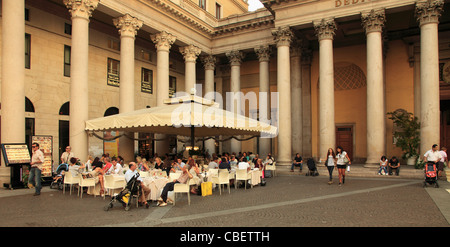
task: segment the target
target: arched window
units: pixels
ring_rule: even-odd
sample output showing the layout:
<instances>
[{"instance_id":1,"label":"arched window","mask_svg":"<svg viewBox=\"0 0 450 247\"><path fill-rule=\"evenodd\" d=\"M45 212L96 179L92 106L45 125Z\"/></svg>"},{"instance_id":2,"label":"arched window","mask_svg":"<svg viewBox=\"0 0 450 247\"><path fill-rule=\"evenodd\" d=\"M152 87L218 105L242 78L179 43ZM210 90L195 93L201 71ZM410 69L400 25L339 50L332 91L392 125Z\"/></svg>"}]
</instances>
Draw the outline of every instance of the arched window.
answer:
<instances>
[{"instance_id":1,"label":"arched window","mask_svg":"<svg viewBox=\"0 0 450 247\"><path fill-rule=\"evenodd\" d=\"M61 106L61 107L59 111L59 115L65 115L69 116L70 114L70 105L69 101L65 103Z\"/></svg>"},{"instance_id":2,"label":"arched window","mask_svg":"<svg viewBox=\"0 0 450 247\"><path fill-rule=\"evenodd\" d=\"M30 100L29 98L25 97L25 112L35 112L35 109L33 104Z\"/></svg>"},{"instance_id":3,"label":"arched window","mask_svg":"<svg viewBox=\"0 0 450 247\"><path fill-rule=\"evenodd\" d=\"M116 107L111 107L107 109L104 114L104 117L113 115L118 114L119 114L119 109Z\"/></svg>"}]
</instances>

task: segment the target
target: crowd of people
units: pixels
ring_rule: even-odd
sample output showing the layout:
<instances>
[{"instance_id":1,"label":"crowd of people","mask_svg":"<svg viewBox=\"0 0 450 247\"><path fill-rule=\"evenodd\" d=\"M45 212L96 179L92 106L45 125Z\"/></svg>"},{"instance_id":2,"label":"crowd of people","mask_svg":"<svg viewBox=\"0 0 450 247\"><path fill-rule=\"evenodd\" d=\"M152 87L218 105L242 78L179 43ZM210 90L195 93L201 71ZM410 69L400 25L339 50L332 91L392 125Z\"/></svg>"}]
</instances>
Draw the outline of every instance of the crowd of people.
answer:
<instances>
[{"instance_id":1,"label":"crowd of people","mask_svg":"<svg viewBox=\"0 0 450 247\"><path fill-rule=\"evenodd\" d=\"M167 196L169 191L172 191L176 183L186 183L190 179L194 179L195 185L191 186L190 192L194 194L198 194L197 190L202 181L200 180L198 175L205 171L206 166L210 169L245 169L248 171L253 168L258 168L262 173L263 178L265 165L273 165L274 159L269 153L264 160L257 155L250 152L237 153L224 153L221 155L212 154L211 156L207 154L203 162L205 166L199 165L199 161L194 159L190 155L186 159L180 156L172 158L167 154L161 157L157 155L148 159L137 156L135 161L125 164L123 157L119 156L115 157L110 157L108 153L104 154L100 157L93 158L90 154L86 162L82 162L80 159L76 158L69 145L61 157L61 164L68 164L68 169L73 177L78 177L80 173L87 174L92 178L95 179L95 183L100 185L100 195L105 194L105 175L124 175L126 183L140 171L147 172L153 169L158 169L165 172L169 178L171 172L182 172L178 178L168 182L162 191L158 206L164 206L171 202ZM140 182L141 196L138 201L142 205L149 207L149 203L146 199L151 190L142 183L142 178L137 178Z\"/></svg>"}]
</instances>

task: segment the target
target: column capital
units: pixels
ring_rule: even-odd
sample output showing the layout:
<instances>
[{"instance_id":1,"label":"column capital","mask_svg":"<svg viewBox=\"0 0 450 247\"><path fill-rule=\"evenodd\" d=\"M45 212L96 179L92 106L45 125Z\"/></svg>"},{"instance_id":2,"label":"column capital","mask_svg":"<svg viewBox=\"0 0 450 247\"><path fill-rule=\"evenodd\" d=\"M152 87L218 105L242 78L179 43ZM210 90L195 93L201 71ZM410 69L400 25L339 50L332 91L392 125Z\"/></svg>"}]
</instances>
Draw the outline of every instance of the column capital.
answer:
<instances>
[{"instance_id":1,"label":"column capital","mask_svg":"<svg viewBox=\"0 0 450 247\"><path fill-rule=\"evenodd\" d=\"M201 53L201 49L200 48L192 44L187 46L181 47L179 49L180 53L184 56L185 62L195 62L198 56Z\"/></svg>"},{"instance_id":2,"label":"column capital","mask_svg":"<svg viewBox=\"0 0 450 247\"><path fill-rule=\"evenodd\" d=\"M313 23L316 35L317 36L319 41L326 39L331 39L332 41L334 36L337 28L334 19L323 19L319 21L314 21Z\"/></svg>"},{"instance_id":3,"label":"column capital","mask_svg":"<svg viewBox=\"0 0 450 247\"><path fill-rule=\"evenodd\" d=\"M277 45L277 47L282 46L289 46L291 42L294 38L294 34L289 26L286 26L282 27L278 27L278 29L274 30L272 30L272 34Z\"/></svg>"},{"instance_id":4,"label":"column capital","mask_svg":"<svg viewBox=\"0 0 450 247\"><path fill-rule=\"evenodd\" d=\"M204 66L205 70L214 70L216 65L216 57L211 54L209 54L207 55L201 56L201 60Z\"/></svg>"},{"instance_id":5,"label":"column capital","mask_svg":"<svg viewBox=\"0 0 450 247\"><path fill-rule=\"evenodd\" d=\"M63 1L66 6L71 14L72 18L80 17L81 18L88 19L92 16L92 12L96 9L100 1L101 0L65 0Z\"/></svg>"},{"instance_id":6,"label":"column capital","mask_svg":"<svg viewBox=\"0 0 450 247\"><path fill-rule=\"evenodd\" d=\"M119 34L122 36L126 36L134 38L137 33L138 30L142 27L143 23L144 22L128 14L126 14L122 16L114 19L113 20L114 25L119 29Z\"/></svg>"},{"instance_id":7,"label":"column capital","mask_svg":"<svg viewBox=\"0 0 450 247\"><path fill-rule=\"evenodd\" d=\"M262 45L260 46L254 49L254 50L257 55L259 59L259 62L268 62L270 59L272 49L271 48L269 45Z\"/></svg>"},{"instance_id":8,"label":"column capital","mask_svg":"<svg viewBox=\"0 0 450 247\"><path fill-rule=\"evenodd\" d=\"M231 66L240 66L242 62L242 59L245 57L243 52L236 50L232 50L234 51L227 52L226 55L228 58L230 62Z\"/></svg>"},{"instance_id":9,"label":"column capital","mask_svg":"<svg viewBox=\"0 0 450 247\"><path fill-rule=\"evenodd\" d=\"M418 22L419 22L420 26L424 24L431 23L438 23L443 10L444 0L421 0L416 2L415 14Z\"/></svg>"},{"instance_id":10,"label":"column capital","mask_svg":"<svg viewBox=\"0 0 450 247\"><path fill-rule=\"evenodd\" d=\"M165 31L163 31L161 32L156 34L150 35L151 40L154 42L157 49L158 50L169 51L171 47L171 45L175 42L176 38L177 37Z\"/></svg>"},{"instance_id":11,"label":"column capital","mask_svg":"<svg viewBox=\"0 0 450 247\"><path fill-rule=\"evenodd\" d=\"M371 32L382 32L385 22L385 11L384 9L380 9L376 10L372 9L372 10L366 12L362 12L361 15L362 24L367 34Z\"/></svg>"}]
</instances>

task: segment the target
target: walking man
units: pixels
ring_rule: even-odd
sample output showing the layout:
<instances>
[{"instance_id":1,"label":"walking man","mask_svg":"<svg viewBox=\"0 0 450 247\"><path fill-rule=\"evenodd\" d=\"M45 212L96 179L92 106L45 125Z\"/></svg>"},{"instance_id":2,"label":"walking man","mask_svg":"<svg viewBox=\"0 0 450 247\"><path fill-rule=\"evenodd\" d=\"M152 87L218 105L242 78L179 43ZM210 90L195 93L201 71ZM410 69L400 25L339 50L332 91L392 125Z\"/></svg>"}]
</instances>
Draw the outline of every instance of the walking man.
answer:
<instances>
[{"instance_id":1,"label":"walking man","mask_svg":"<svg viewBox=\"0 0 450 247\"><path fill-rule=\"evenodd\" d=\"M29 175L29 179L28 184L29 188L31 188L35 187L35 192L34 196L40 195L41 187L42 189L41 182L41 175L42 165L44 161L44 156L43 152L39 149L39 144L37 143L33 143L32 146L32 156L31 161L30 163L31 167Z\"/></svg>"}]
</instances>

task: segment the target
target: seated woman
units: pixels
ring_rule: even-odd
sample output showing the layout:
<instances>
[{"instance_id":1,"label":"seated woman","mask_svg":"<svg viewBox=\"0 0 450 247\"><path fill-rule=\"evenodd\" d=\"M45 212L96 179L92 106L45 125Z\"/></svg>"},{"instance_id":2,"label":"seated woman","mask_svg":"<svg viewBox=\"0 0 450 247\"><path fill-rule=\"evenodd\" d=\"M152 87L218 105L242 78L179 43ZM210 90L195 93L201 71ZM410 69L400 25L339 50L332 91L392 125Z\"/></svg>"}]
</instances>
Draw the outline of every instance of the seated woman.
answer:
<instances>
[{"instance_id":1,"label":"seated woman","mask_svg":"<svg viewBox=\"0 0 450 247\"><path fill-rule=\"evenodd\" d=\"M95 185L100 184L100 194L101 196L104 192L105 191L104 186L104 176L105 174L102 168L103 164L98 157L96 157L93 162L92 165L92 170L90 173L94 179L95 181Z\"/></svg>"},{"instance_id":2,"label":"seated woman","mask_svg":"<svg viewBox=\"0 0 450 247\"><path fill-rule=\"evenodd\" d=\"M191 179L193 179L195 183L195 185L192 185L190 190L192 194L197 194L197 188L201 183L202 182L199 176L198 176L201 172L201 171L198 166L194 159L190 159L188 163L189 167L190 167L189 172L191 173L192 177Z\"/></svg>"}]
</instances>

